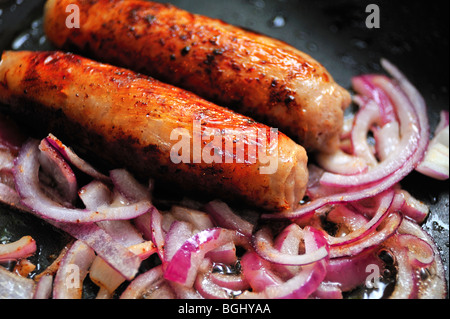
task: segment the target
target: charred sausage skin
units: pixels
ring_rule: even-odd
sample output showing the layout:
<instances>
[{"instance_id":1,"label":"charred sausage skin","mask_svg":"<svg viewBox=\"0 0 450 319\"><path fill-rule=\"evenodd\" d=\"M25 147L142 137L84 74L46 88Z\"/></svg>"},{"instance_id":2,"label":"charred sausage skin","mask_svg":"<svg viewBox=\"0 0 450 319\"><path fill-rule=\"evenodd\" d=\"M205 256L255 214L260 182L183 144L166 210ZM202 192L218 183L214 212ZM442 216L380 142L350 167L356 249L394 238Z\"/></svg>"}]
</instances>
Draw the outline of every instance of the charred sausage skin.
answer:
<instances>
[{"instance_id":1,"label":"charred sausage skin","mask_svg":"<svg viewBox=\"0 0 450 319\"><path fill-rule=\"evenodd\" d=\"M174 129L184 128L192 133L194 120L201 121L202 128L217 130L231 129L243 132L269 128L237 113L209 102L192 93L122 68L96 62L74 54L59 52L22 52L5 51L0 62L0 103L4 103L3 112L10 114L20 121L37 129L43 134L53 133L62 139L85 149L116 166L128 168L139 178L154 178L181 189L192 190L225 199L244 201L251 205L274 211L293 210L304 195L308 176L306 150L279 132L277 149L268 148L268 152L276 152L277 170L272 174L261 174L260 169L264 166L259 160L242 163L202 163L175 163L170 156L172 148L177 141L170 137Z\"/></svg>"},{"instance_id":2,"label":"charred sausage skin","mask_svg":"<svg viewBox=\"0 0 450 319\"><path fill-rule=\"evenodd\" d=\"M228 107L268 125L278 128L310 151L332 151L336 149L339 135L342 127L344 110L351 102L349 93L336 83L324 67L308 55L283 42L230 25L219 20L187 12L171 5L139 0L47 0L44 23L47 36L57 47L80 52L94 58L150 75L163 81L191 91L222 106ZM77 4L80 14L80 28L67 28L67 4Z\"/></svg>"}]
</instances>

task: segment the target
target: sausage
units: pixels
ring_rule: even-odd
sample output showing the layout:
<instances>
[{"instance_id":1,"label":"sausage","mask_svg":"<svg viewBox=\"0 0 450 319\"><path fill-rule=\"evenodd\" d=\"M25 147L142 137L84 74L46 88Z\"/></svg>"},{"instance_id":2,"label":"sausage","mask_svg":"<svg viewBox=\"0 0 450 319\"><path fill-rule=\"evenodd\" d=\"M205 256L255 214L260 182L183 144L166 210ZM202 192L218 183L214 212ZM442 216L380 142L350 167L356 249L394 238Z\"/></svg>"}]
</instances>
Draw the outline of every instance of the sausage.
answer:
<instances>
[{"instance_id":1,"label":"sausage","mask_svg":"<svg viewBox=\"0 0 450 319\"><path fill-rule=\"evenodd\" d=\"M48 0L45 7L44 26L47 37L58 47L140 72L191 91L219 105L230 108L268 125L276 127L310 151L332 152L336 150L343 123L343 115L351 100L349 92L338 85L324 67L310 56L283 42L230 25L218 20L187 12L171 5L139 0ZM73 21L67 4L76 5L79 10L79 28L68 28L65 20Z\"/></svg>"},{"instance_id":2,"label":"sausage","mask_svg":"<svg viewBox=\"0 0 450 319\"><path fill-rule=\"evenodd\" d=\"M244 116L205 100L192 93L125 69L97 62L71 53L51 52L5 51L0 62L0 103L4 103L3 112L45 134L52 133L72 145L76 145L116 167L127 168L140 179L152 178L182 190L195 190L196 194L200 194L247 203L253 206L274 211L294 210L304 195L308 176L307 163L308 159L305 149L280 132L276 135L269 127ZM195 156L195 137L202 152L200 158ZM245 156L240 159L238 152L238 145ZM188 141L184 148L178 147L183 140ZM213 161L204 156L213 154ZM249 138L260 133L261 138ZM207 147L216 139L220 142Z\"/></svg>"}]
</instances>

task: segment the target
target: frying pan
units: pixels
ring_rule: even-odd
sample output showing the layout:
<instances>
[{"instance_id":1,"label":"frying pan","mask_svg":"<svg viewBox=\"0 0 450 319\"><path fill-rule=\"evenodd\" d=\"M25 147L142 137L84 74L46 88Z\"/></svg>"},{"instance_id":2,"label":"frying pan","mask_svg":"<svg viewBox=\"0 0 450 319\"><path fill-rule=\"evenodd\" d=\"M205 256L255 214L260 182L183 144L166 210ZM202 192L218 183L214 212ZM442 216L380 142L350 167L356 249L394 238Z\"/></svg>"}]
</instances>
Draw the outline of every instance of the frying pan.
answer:
<instances>
[{"instance_id":1,"label":"frying pan","mask_svg":"<svg viewBox=\"0 0 450 319\"><path fill-rule=\"evenodd\" d=\"M443 1L329 0L302 1L298 0L169 0L172 4L192 12L206 15L280 39L309 54L322 63L343 87L351 89L351 78L362 73L383 73L379 63L381 58L386 58L399 67L423 95L428 105L430 122L432 129L438 124L440 110L449 108L449 86L448 1ZM54 49L46 39L42 29L42 8L45 0L0 0L0 49L41 50ZM442 256L446 271L446 278L448 283L449 239L449 181L439 182L413 172L403 183L403 187L431 207L431 214L423 226L434 238ZM38 264L37 272L50 264L49 255L57 253L64 243L65 235L31 216L20 214L0 205L0 241L18 239L24 235L31 235L37 239L39 250L33 261ZM369 28L365 21L372 12L365 12L368 4L375 4L379 10L379 28Z\"/></svg>"}]
</instances>

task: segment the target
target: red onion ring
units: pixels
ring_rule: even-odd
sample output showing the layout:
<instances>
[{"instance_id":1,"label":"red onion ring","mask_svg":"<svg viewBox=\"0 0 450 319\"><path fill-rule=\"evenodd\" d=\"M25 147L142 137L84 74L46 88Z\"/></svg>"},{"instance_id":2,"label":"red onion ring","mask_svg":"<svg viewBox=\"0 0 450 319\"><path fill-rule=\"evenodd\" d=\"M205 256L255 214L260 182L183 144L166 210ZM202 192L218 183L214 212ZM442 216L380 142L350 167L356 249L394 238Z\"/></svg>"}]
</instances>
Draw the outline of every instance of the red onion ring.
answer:
<instances>
[{"instance_id":1,"label":"red onion ring","mask_svg":"<svg viewBox=\"0 0 450 319\"><path fill-rule=\"evenodd\" d=\"M101 207L94 211L83 209L75 209L64 207L46 196L39 186L39 155L38 142L34 140L29 140L22 148L17 159L14 171L15 175L16 187L21 197L22 204L28 207L43 218L61 222L78 223L91 223L106 220L126 220L134 218L143 214L151 208L150 201L142 201L130 206L116 207L107 206Z\"/></svg>"},{"instance_id":2,"label":"red onion ring","mask_svg":"<svg viewBox=\"0 0 450 319\"><path fill-rule=\"evenodd\" d=\"M53 276L49 275L45 275L41 277L36 285L35 291L33 297L33 299L50 299L52 295L53 287Z\"/></svg>"},{"instance_id":3,"label":"red onion ring","mask_svg":"<svg viewBox=\"0 0 450 319\"><path fill-rule=\"evenodd\" d=\"M384 125L397 120L395 109L391 101L384 91L379 88L373 84L373 79L374 75L364 75L352 78L352 85L356 92L363 96L365 96L376 102L380 107L380 117L382 121L381 123L384 127Z\"/></svg>"},{"instance_id":4,"label":"red onion ring","mask_svg":"<svg viewBox=\"0 0 450 319\"><path fill-rule=\"evenodd\" d=\"M231 265L235 264L238 260L236 253L236 245L232 242L225 244L222 246L208 252L205 256L205 257L209 259L214 263L222 263L227 265Z\"/></svg>"},{"instance_id":5,"label":"red onion ring","mask_svg":"<svg viewBox=\"0 0 450 319\"><path fill-rule=\"evenodd\" d=\"M338 174L347 175L351 175L362 174L368 170L368 166L366 161L359 156L351 155L339 149L333 153L321 153L316 155L316 160L319 165L328 172L332 172Z\"/></svg>"},{"instance_id":6,"label":"red onion ring","mask_svg":"<svg viewBox=\"0 0 450 319\"><path fill-rule=\"evenodd\" d=\"M62 157L50 144L45 138L39 143L39 160L41 167L57 184L56 189L59 189L59 195L71 205L75 203L78 193L78 186L75 174L67 163Z\"/></svg>"},{"instance_id":7,"label":"red onion ring","mask_svg":"<svg viewBox=\"0 0 450 319\"><path fill-rule=\"evenodd\" d=\"M194 283L198 268L200 265L202 260L206 253L223 245L229 242L242 242L238 232L222 228L213 228L198 233L186 241L174 255L168 264L163 277L167 279L191 288Z\"/></svg>"},{"instance_id":8,"label":"red onion ring","mask_svg":"<svg viewBox=\"0 0 450 319\"><path fill-rule=\"evenodd\" d=\"M314 299L343 299L342 291L339 286L339 284L327 282L322 282L316 290L312 295L311 297Z\"/></svg>"},{"instance_id":9,"label":"red onion ring","mask_svg":"<svg viewBox=\"0 0 450 319\"><path fill-rule=\"evenodd\" d=\"M271 270L271 264L267 260L263 259L260 255L253 251L247 251L242 257L240 262L244 279L250 285L253 292L261 292L268 287L273 286L277 286L283 283L283 280L276 274Z\"/></svg>"},{"instance_id":10,"label":"red onion ring","mask_svg":"<svg viewBox=\"0 0 450 319\"><path fill-rule=\"evenodd\" d=\"M36 252L36 243L34 239L30 236L23 236L22 238L14 242L6 244L0 244L0 263L10 261L26 258L32 255Z\"/></svg>"},{"instance_id":11,"label":"red onion ring","mask_svg":"<svg viewBox=\"0 0 450 319\"><path fill-rule=\"evenodd\" d=\"M271 230L267 227L264 227L255 234L253 242L254 249L261 257L270 262L276 264L295 266L298 266L311 264L323 259L328 255L327 245L322 245L316 250L314 250L309 253L301 254L302 255L296 254L283 253L274 247ZM304 237L309 235L309 229L305 229L301 232ZM324 241L323 234L321 238L314 236L315 240L320 241L320 240Z\"/></svg>"},{"instance_id":12,"label":"red onion ring","mask_svg":"<svg viewBox=\"0 0 450 319\"><path fill-rule=\"evenodd\" d=\"M394 235L401 223L403 219L402 215L398 213L393 212L386 216L383 221L378 230L357 241L347 244L332 246L329 249L329 254L330 258L336 258L350 256L354 256L368 249L378 246L393 235Z\"/></svg>"},{"instance_id":13,"label":"red onion ring","mask_svg":"<svg viewBox=\"0 0 450 319\"><path fill-rule=\"evenodd\" d=\"M237 297L240 299L252 298L267 299L305 299L315 292L324 279L326 274L326 259L322 259L319 261L302 267L299 273L288 280L279 284L267 285L262 292L251 292L247 291ZM306 254L319 249L324 243L315 238L319 233L318 231L311 228L309 232L305 232L305 248Z\"/></svg>"},{"instance_id":14,"label":"red onion ring","mask_svg":"<svg viewBox=\"0 0 450 319\"><path fill-rule=\"evenodd\" d=\"M356 288L364 285L369 274L366 270L368 265L376 265L381 271L384 267L383 263L377 255L379 249L369 249L351 257L331 258L327 266L327 273L325 279L327 281L338 284L340 289L345 292L350 291Z\"/></svg>"},{"instance_id":15,"label":"red onion ring","mask_svg":"<svg viewBox=\"0 0 450 319\"><path fill-rule=\"evenodd\" d=\"M371 100L361 105L359 110L356 114L353 128L351 134L352 147L354 156L365 161L369 168L377 166L378 162L374 155L374 151L367 141L368 134L372 127L380 122L380 108L374 101ZM335 184L327 180L328 174L331 177L342 176L342 174L330 173L324 174L321 180L322 184L326 185L339 186L340 184ZM365 177L369 173L369 169L362 173ZM347 187L350 186L346 184L341 186ZM362 175L359 173L358 177Z\"/></svg>"},{"instance_id":16,"label":"red onion ring","mask_svg":"<svg viewBox=\"0 0 450 319\"><path fill-rule=\"evenodd\" d=\"M80 171L94 178L94 179L102 181L106 183L110 181L109 177L101 173L91 165L82 159L70 148L65 145L57 138L53 134L49 134L46 139L65 159L69 163L75 167Z\"/></svg>"},{"instance_id":17,"label":"red onion ring","mask_svg":"<svg viewBox=\"0 0 450 319\"><path fill-rule=\"evenodd\" d=\"M249 284L248 283L244 278L245 277L241 274L226 274L211 272L210 277L211 282L223 288L235 291L242 291L250 288Z\"/></svg>"},{"instance_id":18,"label":"red onion ring","mask_svg":"<svg viewBox=\"0 0 450 319\"><path fill-rule=\"evenodd\" d=\"M205 210L211 217L214 221L217 227L221 227L229 229L238 231L242 234L249 237L252 235L253 231L254 225L239 216L234 212L231 209L227 204L218 200L209 202L205 207Z\"/></svg>"},{"instance_id":19,"label":"red onion ring","mask_svg":"<svg viewBox=\"0 0 450 319\"><path fill-rule=\"evenodd\" d=\"M381 162L375 161L374 166L366 173L356 175L348 176L325 172L321 179L321 183L330 186L347 187L364 185L375 182L388 176L404 166L416 151L420 137L420 124L415 113L415 108L401 90L395 88L392 81L382 76L373 78L373 83L378 86L387 93L394 103L399 119L401 135L400 143L397 147L395 152L390 154L390 156ZM361 140L355 143L355 148L357 152L357 145L365 145L366 136L365 132ZM372 105L375 108L379 107L375 104L367 103L366 108ZM374 119L373 115L369 114L367 118ZM357 116L363 113L365 109L363 109Z\"/></svg>"},{"instance_id":20,"label":"red onion ring","mask_svg":"<svg viewBox=\"0 0 450 319\"><path fill-rule=\"evenodd\" d=\"M175 298L175 293L165 281L163 277L163 273L162 266L156 266L150 270L140 275L134 280L128 286L122 294L121 293L120 299L139 299L143 298L164 299L171 299Z\"/></svg>"},{"instance_id":21,"label":"red onion ring","mask_svg":"<svg viewBox=\"0 0 450 319\"><path fill-rule=\"evenodd\" d=\"M398 236L393 237L387 241L384 245L386 249L391 250L396 260L398 265L397 279L395 288L390 298L395 299L419 298L426 299L444 299L447 295L447 288L445 276L445 269L439 254L439 250L431 237L417 224L407 219L404 219L399 229L399 234L407 234L412 235L425 242L432 248L435 256L434 260L430 266L424 268L426 275L425 280L419 280L421 268L414 266L415 262L410 260L411 255L405 247L401 246L398 240Z\"/></svg>"},{"instance_id":22,"label":"red onion ring","mask_svg":"<svg viewBox=\"0 0 450 319\"><path fill-rule=\"evenodd\" d=\"M81 241L76 241L62 259L54 280L53 299L81 299L82 293L83 282L88 273L88 270L92 263L95 257L95 252L91 248Z\"/></svg>"},{"instance_id":23,"label":"red onion ring","mask_svg":"<svg viewBox=\"0 0 450 319\"><path fill-rule=\"evenodd\" d=\"M35 287L35 282L31 279L20 276L7 270L3 267L0 267L0 299L32 299L34 293Z\"/></svg>"},{"instance_id":24,"label":"red onion ring","mask_svg":"<svg viewBox=\"0 0 450 319\"><path fill-rule=\"evenodd\" d=\"M112 239L113 238L96 224L74 224L50 222L49 223L71 235L75 238L84 242L88 245L103 259L112 267L128 280L132 280L138 272L141 263L141 259L124 246Z\"/></svg>"},{"instance_id":25,"label":"red onion ring","mask_svg":"<svg viewBox=\"0 0 450 319\"><path fill-rule=\"evenodd\" d=\"M380 224L389 213L392 204L394 199L394 191L390 190L381 196L379 206L376 213L370 221L363 226L345 236L339 237L328 236L327 240L329 244L333 247L350 244L363 238L368 234L373 232Z\"/></svg>"},{"instance_id":26,"label":"red onion ring","mask_svg":"<svg viewBox=\"0 0 450 319\"><path fill-rule=\"evenodd\" d=\"M198 275L194 283L194 287L198 292L201 296L207 299L229 299L233 297L233 293L238 295L239 291L237 291L225 288L212 281L211 277L213 273L207 272L203 272Z\"/></svg>"}]
</instances>

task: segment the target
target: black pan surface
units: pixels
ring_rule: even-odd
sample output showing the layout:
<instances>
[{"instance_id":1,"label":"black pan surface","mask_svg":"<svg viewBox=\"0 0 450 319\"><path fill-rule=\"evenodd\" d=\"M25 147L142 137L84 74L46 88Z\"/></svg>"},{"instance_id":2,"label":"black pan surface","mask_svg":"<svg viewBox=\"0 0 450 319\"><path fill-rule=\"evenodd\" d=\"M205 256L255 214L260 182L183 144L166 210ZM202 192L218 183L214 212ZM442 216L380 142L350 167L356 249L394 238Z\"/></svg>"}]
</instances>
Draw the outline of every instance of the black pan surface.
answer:
<instances>
[{"instance_id":1,"label":"black pan surface","mask_svg":"<svg viewBox=\"0 0 450 319\"><path fill-rule=\"evenodd\" d=\"M349 89L351 77L363 73L383 72L378 61L385 57L401 69L424 96L428 105L430 122L432 129L438 124L440 110L449 108L449 49L448 36L449 1L327 0L304 1L295 0L169 0L170 3L192 12L219 18L227 22L260 32L285 41L316 58L328 69L338 83ZM43 0L0 0L0 52L7 49L26 50L44 50L53 48L44 35L42 28L42 12ZM403 187L430 206L432 212L423 227L434 237L445 265L447 283L448 278L449 244L449 181L439 182L414 173L403 182ZM18 214L0 205L0 241L19 238L24 235L33 235L39 242L39 254L35 259L43 269L49 262L48 255L58 251L65 239L64 235L32 217ZM368 28L366 24L367 13L365 8L370 4L376 4L380 10L380 28Z\"/></svg>"}]
</instances>

